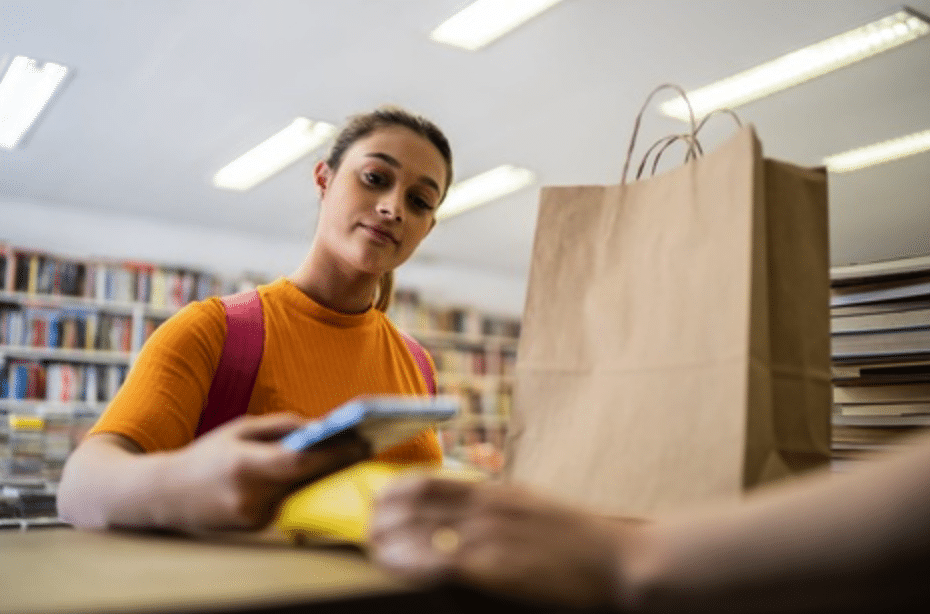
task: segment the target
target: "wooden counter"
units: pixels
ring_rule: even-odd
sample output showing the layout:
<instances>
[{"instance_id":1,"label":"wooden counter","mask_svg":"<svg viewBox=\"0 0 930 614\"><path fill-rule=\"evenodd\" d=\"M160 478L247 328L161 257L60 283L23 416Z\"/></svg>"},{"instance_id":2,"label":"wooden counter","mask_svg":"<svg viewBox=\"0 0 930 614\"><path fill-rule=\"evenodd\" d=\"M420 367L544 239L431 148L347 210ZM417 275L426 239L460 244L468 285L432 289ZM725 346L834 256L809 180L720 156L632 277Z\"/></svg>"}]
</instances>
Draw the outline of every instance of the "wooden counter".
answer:
<instances>
[{"instance_id":1,"label":"wooden counter","mask_svg":"<svg viewBox=\"0 0 930 614\"><path fill-rule=\"evenodd\" d=\"M81 531L68 528L50 528L25 531L0 531L0 613L40 612L57 614L98 613L164 613L253 612L359 612L419 614L423 612L462 612L502 605L512 611L514 606L456 587L425 589L404 584L371 565L364 554L354 549L335 547L295 547L276 534L212 536L198 539L151 533Z\"/></svg>"}]
</instances>

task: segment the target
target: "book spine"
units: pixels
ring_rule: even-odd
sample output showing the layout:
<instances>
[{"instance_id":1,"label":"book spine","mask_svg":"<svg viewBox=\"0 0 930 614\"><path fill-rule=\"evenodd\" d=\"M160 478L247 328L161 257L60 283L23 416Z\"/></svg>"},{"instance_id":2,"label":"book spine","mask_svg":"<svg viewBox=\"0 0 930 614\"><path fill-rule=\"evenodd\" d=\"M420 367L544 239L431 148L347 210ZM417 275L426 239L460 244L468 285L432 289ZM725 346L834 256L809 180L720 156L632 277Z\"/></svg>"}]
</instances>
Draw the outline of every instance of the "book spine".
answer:
<instances>
[{"instance_id":1,"label":"book spine","mask_svg":"<svg viewBox=\"0 0 930 614\"><path fill-rule=\"evenodd\" d=\"M28 294L32 295L36 294L38 285L39 261L40 257L34 254L29 257L28 274L28 280L26 290Z\"/></svg>"}]
</instances>

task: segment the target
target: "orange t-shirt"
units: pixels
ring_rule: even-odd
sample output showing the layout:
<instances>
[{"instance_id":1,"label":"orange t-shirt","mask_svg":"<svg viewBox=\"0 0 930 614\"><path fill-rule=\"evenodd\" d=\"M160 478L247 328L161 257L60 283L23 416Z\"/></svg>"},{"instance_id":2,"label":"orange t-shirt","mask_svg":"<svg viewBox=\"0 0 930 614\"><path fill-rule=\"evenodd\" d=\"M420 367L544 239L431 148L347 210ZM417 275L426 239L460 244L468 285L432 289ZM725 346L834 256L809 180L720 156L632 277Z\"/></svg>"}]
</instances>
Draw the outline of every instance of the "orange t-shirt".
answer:
<instances>
[{"instance_id":1,"label":"orange t-shirt","mask_svg":"<svg viewBox=\"0 0 930 614\"><path fill-rule=\"evenodd\" d=\"M284 278L258 288L262 302L265 327L264 350L247 413L256 415L274 412L290 412L316 419L350 399L360 395L393 394L428 394L426 383L402 337L383 313L373 308L361 314L340 314L318 304ZM217 297L187 305L157 329L143 347L126 380L90 433L111 432L128 437L148 452L178 449L193 440L226 337L225 310ZM381 454L378 459L406 463L440 462L442 455L435 432L428 430L411 440Z\"/></svg>"}]
</instances>

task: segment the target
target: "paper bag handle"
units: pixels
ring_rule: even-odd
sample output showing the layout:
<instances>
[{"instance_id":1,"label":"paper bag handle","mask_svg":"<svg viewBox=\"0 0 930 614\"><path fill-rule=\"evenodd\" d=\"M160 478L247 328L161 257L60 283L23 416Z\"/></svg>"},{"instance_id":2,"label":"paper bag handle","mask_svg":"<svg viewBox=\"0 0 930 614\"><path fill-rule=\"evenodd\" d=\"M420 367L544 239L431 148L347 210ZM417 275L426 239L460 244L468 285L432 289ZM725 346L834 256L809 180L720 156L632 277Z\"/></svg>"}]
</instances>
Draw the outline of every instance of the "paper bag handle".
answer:
<instances>
[{"instance_id":1,"label":"paper bag handle","mask_svg":"<svg viewBox=\"0 0 930 614\"><path fill-rule=\"evenodd\" d=\"M670 135L662 138L655 142L646 152L643 157L635 175L635 180L639 180L642 176L645 168L654 149L661 145L660 149L656 153L651 170L651 174L655 174L658 163L665 150L671 145L679 140L685 140L688 144L688 151L685 158L685 162L700 155L703 155L703 150L697 138L687 133Z\"/></svg>"},{"instance_id":2,"label":"paper bag handle","mask_svg":"<svg viewBox=\"0 0 930 614\"><path fill-rule=\"evenodd\" d=\"M652 99L658 92L667 89L673 89L677 91L688 106L692 141L697 128L694 112L686 93L680 86L673 84L662 84L654 89L647 97L636 118L625 161L621 178L621 185L625 185L632 156L642 119L642 118Z\"/></svg>"},{"instance_id":3,"label":"paper bag handle","mask_svg":"<svg viewBox=\"0 0 930 614\"><path fill-rule=\"evenodd\" d=\"M673 89L679 93L687 106L689 111L690 132L663 137L654 143L647 151L638 167L635 179L640 179L644 171L650 155L658 147L652 166L651 173L655 174L661 156L668 147L680 140L685 140L689 148L685 158L685 163L703 154L703 150L697 136L706 123L712 116L723 113L729 114L735 121L738 127L742 127L742 122L735 112L727 108L716 109L703 117L700 123L696 122L694 111L685 91L680 86L673 84L662 84L654 89L647 97L636 118L628 149L621 179L621 186L626 184L630 163L643 116L655 94L665 89Z\"/></svg>"},{"instance_id":4,"label":"paper bag handle","mask_svg":"<svg viewBox=\"0 0 930 614\"><path fill-rule=\"evenodd\" d=\"M661 145L660 149L656 152L651 169L651 175L655 174L661 157L665 150L676 141L684 139L688 142L688 151L685 158L685 163L703 154L703 148L697 135L712 116L725 113L733 118L738 128L742 127L742 122L739 116L732 110L728 108L722 108L712 111L702 118L695 129L693 135L687 133L683 134L670 135L656 141L647 151L642 160L635 176L636 181L641 178L650 155L657 146Z\"/></svg>"}]
</instances>

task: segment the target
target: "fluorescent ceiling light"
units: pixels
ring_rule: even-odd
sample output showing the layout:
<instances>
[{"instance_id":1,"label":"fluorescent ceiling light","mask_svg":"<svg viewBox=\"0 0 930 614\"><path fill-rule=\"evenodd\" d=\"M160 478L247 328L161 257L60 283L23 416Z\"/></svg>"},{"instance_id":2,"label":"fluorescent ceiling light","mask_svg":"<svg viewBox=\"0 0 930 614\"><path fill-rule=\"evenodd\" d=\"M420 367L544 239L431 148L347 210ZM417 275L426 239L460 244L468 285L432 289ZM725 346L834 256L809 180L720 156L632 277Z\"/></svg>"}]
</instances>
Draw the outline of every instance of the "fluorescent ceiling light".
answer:
<instances>
[{"instance_id":1,"label":"fluorescent ceiling light","mask_svg":"<svg viewBox=\"0 0 930 614\"><path fill-rule=\"evenodd\" d=\"M930 24L925 17L908 9L902 9L894 14L874 22L788 54L723 80L687 93L698 120L717 108L733 108L857 62L930 33ZM659 106L664 114L688 122L688 109L682 97L677 97Z\"/></svg>"},{"instance_id":2,"label":"fluorescent ceiling light","mask_svg":"<svg viewBox=\"0 0 930 614\"><path fill-rule=\"evenodd\" d=\"M13 149L33 124L63 80L68 71L67 67L49 62L40 65L38 61L22 56L18 56L13 59L0 84L0 147Z\"/></svg>"},{"instance_id":3,"label":"fluorescent ceiling light","mask_svg":"<svg viewBox=\"0 0 930 614\"><path fill-rule=\"evenodd\" d=\"M555 4L561 0L477 0L444 22L430 33L430 38L434 41L470 50L477 50L512 30Z\"/></svg>"},{"instance_id":4,"label":"fluorescent ceiling light","mask_svg":"<svg viewBox=\"0 0 930 614\"><path fill-rule=\"evenodd\" d=\"M534 182L536 176L529 170L508 165L502 165L451 186L445 199L441 205L436 216L438 220L444 219L464 212L518 190Z\"/></svg>"},{"instance_id":5,"label":"fluorescent ceiling light","mask_svg":"<svg viewBox=\"0 0 930 614\"><path fill-rule=\"evenodd\" d=\"M855 149L825 158L824 163L831 172L846 172L860 169L865 167L887 162L930 150L930 129L906 136Z\"/></svg>"},{"instance_id":6,"label":"fluorescent ceiling light","mask_svg":"<svg viewBox=\"0 0 930 614\"><path fill-rule=\"evenodd\" d=\"M213 178L214 185L219 188L242 191L247 190L274 175L323 144L335 133L335 127L330 124L298 117L290 125L219 170Z\"/></svg>"}]
</instances>

